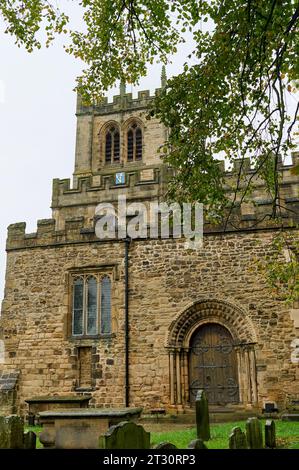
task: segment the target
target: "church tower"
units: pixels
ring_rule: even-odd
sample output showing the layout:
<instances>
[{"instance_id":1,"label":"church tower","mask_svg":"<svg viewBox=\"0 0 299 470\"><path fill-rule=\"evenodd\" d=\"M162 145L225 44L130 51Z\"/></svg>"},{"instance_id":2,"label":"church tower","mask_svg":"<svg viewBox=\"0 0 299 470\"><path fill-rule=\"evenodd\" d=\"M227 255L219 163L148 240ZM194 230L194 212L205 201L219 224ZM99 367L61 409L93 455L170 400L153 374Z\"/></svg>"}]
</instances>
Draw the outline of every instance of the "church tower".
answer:
<instances>
[{"instance_id":1,"label":"church tower","mask_svg":"<svg viewBox=\"0 0 299 470\"><path fill-rule=\"evenodd\" d=\"M125 195L128 202L161 199L165 191L165 183L166 169L159 152L159 147L163 145L167 136L167 132L163 125L155 118L147 119L149 106L154 97L150 95L150 91L140 91L137 98L133 98L132 94L126 92L126 86L121 83L119 95L113 97L113 101L109 103L106 97L100 104L92 106L84 106L78 95L76 112L77 120L75 163L72 188L69 180L54 180L52 205L53 213L57 229L63 229L67 220L73 217L84 217L84 226L91 229L96 206L102 202L116 202L119 195ZM162 85L165 80L165 70L162 74ZM162 90L157 88L156 95Z\"/></svg>"}]
</instances>

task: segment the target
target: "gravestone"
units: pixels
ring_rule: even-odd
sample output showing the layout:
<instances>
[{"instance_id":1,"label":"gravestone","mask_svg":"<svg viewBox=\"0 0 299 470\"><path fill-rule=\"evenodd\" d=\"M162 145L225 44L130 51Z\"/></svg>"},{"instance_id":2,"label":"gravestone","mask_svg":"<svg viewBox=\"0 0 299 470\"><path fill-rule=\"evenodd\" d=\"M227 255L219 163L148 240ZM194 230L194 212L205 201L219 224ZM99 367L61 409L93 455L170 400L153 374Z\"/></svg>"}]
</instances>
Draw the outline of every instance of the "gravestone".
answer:
<instances>
[{"instance_id":1,"label":"gravestone","mask_svg":"<svg viewBox=\"0 0 299 470\"><path fill-rule=\"evenodd\" d=\"M229 449L247 449L248 447L246 436L244 432L242 431L240 427L234 427L229 437Z\"/></svg>"},{"instance_id":2,"label":"gravestone","mask_svg":"<svg viewBox=\"0 0 299 470\"><path fill-rule=\"evenodd\" d=\"M188 446L188 449L207 449L207 448L202 439L195 439L190 442Z\"/></svg>"},{"instance_id":3,"label":"gravestone","mask_svg":"<svg viewBox=\"0 0 299 470\"><path fill-rule=\"evenodd\" d=\"M5 417L0 416L0 449L5 449L9 448L9 435L7 427L7 422Z\"/></svg>"},{"instance_id":4,"label":"gravestone","mask_svg":"<svg viewBox=\"0 0 299 470\"><path fill-rule=\"evenodd\" d=\"M150 449L150 433L145 431L143 427L132 422L126 422L126 421L110 427L109 429L104 435L100 436L99 443L99 447L103 449Z\"/></svg>"},{"instance_id":5,"label":"gravestone","mask_svg":"<svg viewBox=\"0 0 299 470\"><path fill-rule=\"evenodd\" d=\"M274 420L267 420L265 424L265 447L270 448L275 448L276 446L276 433L275 424Z\"/></svg>"},{"instance_id":6,"label":"gravestone","mask_svg":"<svg viewBox=\"0 0 299 470\"><path fill-rule=\"evenodd\" d=\"M12 415L5 417L0 417L0 448L5 449L22 449L23 445L24 423L22 418L16 415Z\"/></svg>"},{"instance_id":7,"label":"gravestone","mask_svg":"<svg viewBox=\"0 0 299 470\"><path fill-rule=\"evenodd\" d=\"M246 423L246 435L249 449L262 449L263 447L263 438L262 427L261 423L258 419L258 418L253 417L255 418L249 418Z\"/></svg>"},{"instance_id":8,"label":"gravestone","mask_svg":"<svg viewBox=\"0 0 299 470\"><path fill-rule=\"evenodd\" d=\"M169 442L163 442L161 443L160 443L155 446L154 445L154 449L161 449L159 450L167 449L165 450L177 449L177 447L173 444Z\"/></svg>"},{"instance_id":9,"label":"gravestone","mask_svg":"<svg viewBox=\"0 0 299 470\"><path fill-rule=\"evenodd\" d=\"M210 438L209 412L208 405L208 401L205 394L204 390L198 390L195 403L196 407L196 414L197 434L197 438L207 442Z\"/></svg>"},{"instance_id":10,"label":"gravestone","mask_svg":"<svg viewBox=\"0 0 299 470\"><path fill-rule=\"evenodd\" d=\"M28 431L28 432L24 434L24 449L36 449L36 434L32 431Z\"/></svg>"}]
</instances>

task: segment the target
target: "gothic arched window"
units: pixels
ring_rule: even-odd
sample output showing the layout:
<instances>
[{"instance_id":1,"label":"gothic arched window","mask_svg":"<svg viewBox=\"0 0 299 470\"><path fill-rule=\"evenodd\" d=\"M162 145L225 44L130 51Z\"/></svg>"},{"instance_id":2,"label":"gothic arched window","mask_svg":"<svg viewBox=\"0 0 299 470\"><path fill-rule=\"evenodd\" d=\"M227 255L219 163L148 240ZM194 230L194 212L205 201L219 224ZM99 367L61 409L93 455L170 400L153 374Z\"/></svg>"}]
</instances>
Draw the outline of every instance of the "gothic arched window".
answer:
<instances>
[{"instance_id":1,"label":"gothic arched window","mask_svg":"<svg viewBox=\"0 0 299 470\"><path fill-rule=\"evenodd\" d=\"M127 132L127 160L130 161L142 160L142 131L140 127L135 123L132 123L129 128Z\"/></svg>"},{"instance_id":2,"label":"gothic arched window","mask_svg":"<svg viewBox=\"0 0 299 470\"><path fill-rule=\"evenodd\" d=\"M112 126L106 131L105 140L105 163L119 162L120 158L120 136L119 131L116 126Z\"/></svg>"},{"instance_id":3,"label":"gothic arched window","mask_svg":"<svg viewBox=\"0 0 299 470\"><path fill-rule=\"evenodd\" d=\"M73 278L72 293L72 334L75 336L95 336L99 334L111 334L111 280L109 276L104 276L99 273L91 274L86 273Z\"/></svg>"}]
</instances>

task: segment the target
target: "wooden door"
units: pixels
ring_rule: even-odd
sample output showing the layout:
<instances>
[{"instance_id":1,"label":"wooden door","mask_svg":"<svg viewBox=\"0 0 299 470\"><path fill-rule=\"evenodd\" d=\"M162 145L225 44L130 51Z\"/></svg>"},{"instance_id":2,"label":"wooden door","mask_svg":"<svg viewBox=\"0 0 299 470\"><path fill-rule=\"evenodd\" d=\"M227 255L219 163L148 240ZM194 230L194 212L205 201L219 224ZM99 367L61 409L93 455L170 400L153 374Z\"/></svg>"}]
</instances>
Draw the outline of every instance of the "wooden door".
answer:
<instances>
[{"instance_id":1,"label":"wooden door","mask_svg":"<svg viewBox=\"0 0 299 470\"><path fill-rule=\"evenodd\" d=\"M194 404L198 389L204 389L210 404L216 404L239 403L239 395L236 352L234 351L233 339L229 331L221 325L211 323L200 327L195 333L191 339L190 346L189 371L190 383L190 403Z\"/></svg>"}]
</instances>

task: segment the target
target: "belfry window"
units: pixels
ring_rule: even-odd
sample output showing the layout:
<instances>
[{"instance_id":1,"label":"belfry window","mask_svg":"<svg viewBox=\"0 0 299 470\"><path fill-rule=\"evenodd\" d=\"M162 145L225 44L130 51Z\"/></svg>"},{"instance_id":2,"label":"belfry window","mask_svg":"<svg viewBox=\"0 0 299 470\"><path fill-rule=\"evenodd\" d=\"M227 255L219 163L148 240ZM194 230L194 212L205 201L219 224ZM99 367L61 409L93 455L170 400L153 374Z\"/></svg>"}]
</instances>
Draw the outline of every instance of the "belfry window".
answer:
<instances>
[{"instance_id":1,"label":"belfry window","mask_svg":"<svg viewBox=\"0 0 299 470\"><path fill-rule=\"evenodd\" d=\"M117 128L113 126L112 126L107 130L105 138L105 162L108 164L114 162L119 162L120 158L120 136L119 132Z\"/></svg>"},{"instance_id":2,"label":"belfry window","mask_svg":"<svg viewBox=\"0 0 299 470\"><path fill-rule=\"evenodd\" d=\"M142 160L142 131L140 127L135 123L134 123L132 124L131 124L127 132L127 159L130 163L130 161L135 161Z\"/></svg>"},{"instance_id":3,"label":"belfry window","mask_svg":"<svg viewBox=\"0 0 299 470\"><path fill-rule=\"evenodd\" d=\"M72 289L72 336L93 336L101 334L111 334L111 281L110 277L97 274L95 275L87 275L77 276L73 278Z\"/></svg>"}]
</instances>

